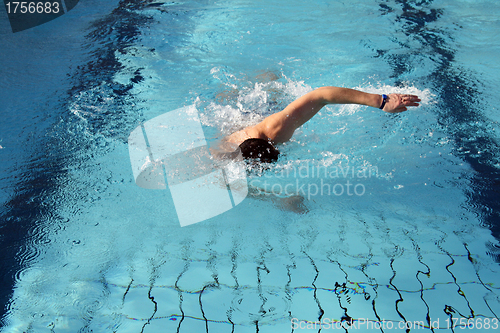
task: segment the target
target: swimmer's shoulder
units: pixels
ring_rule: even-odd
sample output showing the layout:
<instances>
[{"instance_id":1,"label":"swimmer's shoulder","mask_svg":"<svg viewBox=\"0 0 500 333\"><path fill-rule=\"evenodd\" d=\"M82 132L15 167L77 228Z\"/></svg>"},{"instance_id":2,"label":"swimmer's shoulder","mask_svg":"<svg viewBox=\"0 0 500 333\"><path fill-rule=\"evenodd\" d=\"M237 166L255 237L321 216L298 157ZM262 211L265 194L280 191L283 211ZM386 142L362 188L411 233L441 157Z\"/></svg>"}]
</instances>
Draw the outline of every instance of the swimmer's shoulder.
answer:
<instances>
[{"instance_id":1,"label":"swimmer's shoulder","mask_svg":"<svg viewBox=\"0 0 500 333\"><path fill-rule=\"evenodd\" d=\"M223 138L213 142L209 145L209 149L212 156L217 159L232 159L236 157L239 153L239 145L226 139L230 136L227 136Z\"/></svg>"},{"instance_id":2,"label":"swimmer's shoulder","mask_svg":"<svg viewBox=\"0 0 500 333\"><path fill-rule=\"evenodd\" d=\"M234 158L240 153L239 146L244 142L249 139L257 138L261 138L261 134L255 127L257 126L249 126L224 137L210 144L210 151L213 157L219 159Z\"/></svg>"},{"instance_id":3,"label":"swimmer's shoulder","mask_svg":"<svg viewBox=\"0 0 500 333\"><path fill-rule=\"evenodd\" d=\"M228 143L229 144L233 144L238 146L246 140L252 137L247 133L249 127L248 127L241 130L235 132L229 135L222 139L223 141Z\"/></svg>"},{"instance_id":4,"label":"swimmer's shoulder","mask_svg":"<svg viewBox=\"0 0 500 333\"><path fill-rule=\"evenodd\" d=\"M268 140L269 138L265 135L261 129L261 123L253 126L247 127L243 129L233 133L229 135L224 138L227 142L235 144L239 146L240 144L249 139L261 139Z\"/></svg>"}]
</instances>

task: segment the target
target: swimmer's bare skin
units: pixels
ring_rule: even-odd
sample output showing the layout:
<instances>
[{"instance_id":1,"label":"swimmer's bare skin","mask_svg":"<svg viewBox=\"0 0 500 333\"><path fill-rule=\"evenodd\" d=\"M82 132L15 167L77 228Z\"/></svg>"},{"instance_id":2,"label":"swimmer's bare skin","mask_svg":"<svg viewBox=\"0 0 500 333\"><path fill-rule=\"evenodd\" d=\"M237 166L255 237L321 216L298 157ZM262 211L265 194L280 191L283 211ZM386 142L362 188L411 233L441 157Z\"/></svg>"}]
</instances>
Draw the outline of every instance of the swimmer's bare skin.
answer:
<instances>
[{"instance_id":1,"label":"swimmer's bare skin","mask_svg":"<svg viewBox=\"0 0 500 333\"><path fill-rule=\"evenodd\" d=\"M320 109L329 104L356 104L370 106L378 109L382 105L383 99L381 95L362 92L353 89L336 87L321 87L308 93L289 104L284 110L269 116L256 125L248 127L232 134L227 137L226 141L238 145L248 139L253 138L268 140L276 144L288 141L292 136L295 130L314 116ZM406 111L408 107L419 105L420 100L417 95L403 94L389 94L384 107L383 111L391 113L396 113Z\"/></svg>"}]
</instances>

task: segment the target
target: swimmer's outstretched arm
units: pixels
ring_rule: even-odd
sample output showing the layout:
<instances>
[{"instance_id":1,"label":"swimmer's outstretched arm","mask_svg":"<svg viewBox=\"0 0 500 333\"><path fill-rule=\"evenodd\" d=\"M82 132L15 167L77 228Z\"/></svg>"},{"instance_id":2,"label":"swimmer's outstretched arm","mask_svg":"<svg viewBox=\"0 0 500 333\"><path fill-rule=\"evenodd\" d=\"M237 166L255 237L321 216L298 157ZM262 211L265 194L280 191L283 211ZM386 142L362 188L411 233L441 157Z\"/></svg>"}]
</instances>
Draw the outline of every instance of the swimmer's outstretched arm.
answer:
<instances>
[{"instance_id":1,"label":"swimmer's outstretched arm","mask_svg":"<svg viewBox=\"0 0 500 333\"><path fill-rule=\"evenodd\" d=\"M313 117L323 106L330 104L356 104L370 106L376 108L380 108L383 103L383 98L381 95L362 92L353 89L336 87L324 87L313 90L291 103L282 111L269 116L258 124L247 130L247 132L253 132L255 137L271 140L275 143L281 143L289 140L296 129ZM420 101L418 96L406 94L389 94L382 110L391 113L406 111L408 106L418 106Z\"/></svg>"}]
</instances>

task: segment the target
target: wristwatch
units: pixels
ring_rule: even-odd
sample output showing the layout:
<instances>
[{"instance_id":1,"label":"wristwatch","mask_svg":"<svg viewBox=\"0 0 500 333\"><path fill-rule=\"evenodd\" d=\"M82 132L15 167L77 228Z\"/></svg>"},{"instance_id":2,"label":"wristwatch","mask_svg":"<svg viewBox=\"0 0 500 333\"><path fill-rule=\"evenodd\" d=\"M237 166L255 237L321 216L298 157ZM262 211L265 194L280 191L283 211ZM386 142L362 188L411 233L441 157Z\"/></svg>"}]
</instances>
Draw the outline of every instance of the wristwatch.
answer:
<instances>
[{"instance_id":1,"label":"wristwatch","mask_svg":"<svg viewBox=\"0 0 500 333\"><path fill-rule=\"evenodd\" d=\"M386 104L386 103L388 96L384 94L382 96L383 100L381 105L380 108L381 109L383 109Z\"/></svg>"}]
</instances>

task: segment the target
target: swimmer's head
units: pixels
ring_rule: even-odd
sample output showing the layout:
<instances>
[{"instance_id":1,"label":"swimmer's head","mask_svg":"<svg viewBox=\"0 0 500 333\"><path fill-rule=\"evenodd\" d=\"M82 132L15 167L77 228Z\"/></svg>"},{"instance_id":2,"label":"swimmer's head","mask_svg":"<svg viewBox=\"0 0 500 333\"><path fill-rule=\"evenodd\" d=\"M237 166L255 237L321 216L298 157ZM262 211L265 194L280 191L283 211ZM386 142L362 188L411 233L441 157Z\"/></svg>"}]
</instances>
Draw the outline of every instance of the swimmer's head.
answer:
<instances>
[{"instance_id":1,"label":"swimmer's head","mask_svg":"<svg viewBox=\"0 0 500 333\"><path fill-rule=\"evenodd\" d=\"M260 162L267 163L275 162L278 160L279 152L271 143L265 140L261 139L251 138L253 139L248 139L239 145L242 155L245 159L256 160Z\"/></svg>"}]
</instances>

